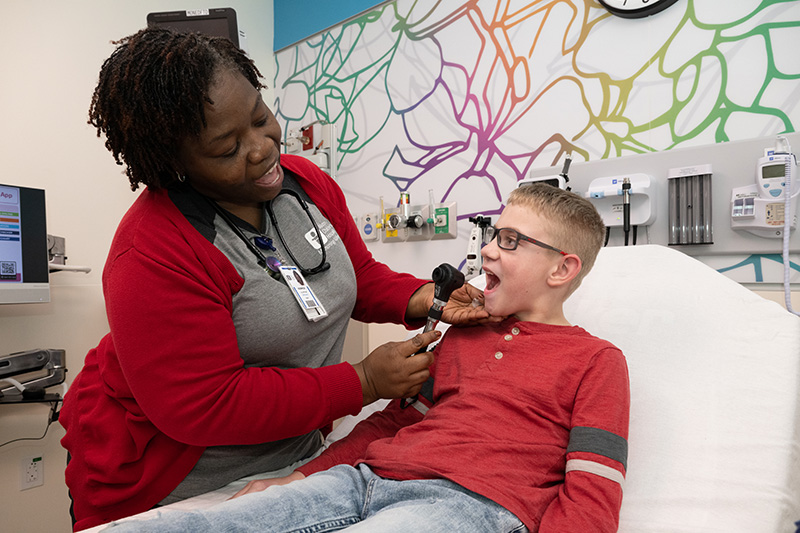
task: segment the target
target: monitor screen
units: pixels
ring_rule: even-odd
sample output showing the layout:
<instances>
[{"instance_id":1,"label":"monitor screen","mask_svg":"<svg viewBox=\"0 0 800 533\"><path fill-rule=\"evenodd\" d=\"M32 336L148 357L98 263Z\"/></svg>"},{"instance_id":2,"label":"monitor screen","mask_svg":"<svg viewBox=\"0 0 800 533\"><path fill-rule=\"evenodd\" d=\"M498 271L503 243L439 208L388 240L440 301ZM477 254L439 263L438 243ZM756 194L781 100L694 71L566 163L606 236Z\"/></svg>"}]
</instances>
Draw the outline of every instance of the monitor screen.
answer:
<instances>
[{"instance_id":1,"label":"monitor screen","mask_svg":"<svg viewBox=\"0 0 800 533\"><path fill-rule=\"evenodd\" d=\"M49 264L46 223L45 190L17 186L0 184L0 304L50 302L49 277Z\"/></svg>"},{"instance_id":2,"label":"monitor screen","mask_svg":"<svg viewBox=\"0 0 800 533\"><path fill-rule=\"evenodd\" d=\"M235 9L229 8L214 8L212 9L199 9L193 10L151 13L147 15L147 23L149 27L160 26L172 28L181 31L194 31L213 36L227 37L238 47L240 46Z\"/></svg>"},{"instance_id":3,"label":"monitor screen","mask_svg":"<svg viewBox=\"0 0 800 533\"><path fill-rule=\"evenodd\" d=\"M762 179L766 179L783 178L785 177L786 168L785 164L781 163L780 164L764 165L762 167Z\"/></svg>"}]
</instances>

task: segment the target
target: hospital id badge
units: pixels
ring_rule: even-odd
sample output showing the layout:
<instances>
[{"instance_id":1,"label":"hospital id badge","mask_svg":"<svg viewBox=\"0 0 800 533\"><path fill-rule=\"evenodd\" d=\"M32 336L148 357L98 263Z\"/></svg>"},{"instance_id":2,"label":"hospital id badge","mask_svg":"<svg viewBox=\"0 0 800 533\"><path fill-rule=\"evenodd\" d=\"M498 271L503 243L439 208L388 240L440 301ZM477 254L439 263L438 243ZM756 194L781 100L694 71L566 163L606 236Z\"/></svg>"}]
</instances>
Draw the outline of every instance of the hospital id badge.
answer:
<instances>
[{"instance_id":1,"label":"hospital id badge","mask_svg":"<svg viewBox=\"0 0 800 533\"><path fill-rule=\"evenodd\" d=\"M309 321L315 322L329 315L319 301L311 288L307 283L298 268L293 266L281 266L280 271L283 277L286 281L292 293Z\"/></svg>"}]
</instances>

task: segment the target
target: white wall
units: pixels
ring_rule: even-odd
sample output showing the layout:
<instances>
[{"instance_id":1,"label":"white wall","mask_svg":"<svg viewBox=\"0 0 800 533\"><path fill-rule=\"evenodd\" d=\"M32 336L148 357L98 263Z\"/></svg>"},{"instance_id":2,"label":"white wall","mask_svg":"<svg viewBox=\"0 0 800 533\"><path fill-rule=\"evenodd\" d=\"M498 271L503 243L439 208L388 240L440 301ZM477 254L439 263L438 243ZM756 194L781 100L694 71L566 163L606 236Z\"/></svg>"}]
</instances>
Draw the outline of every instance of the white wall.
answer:
<instances>
[{"instance_id":1,"label":"white wall","mask_svg":"<svg viewBox=\"0 0 800 533\"><path fill-rule=\"evenodd\" d=\"M367 16L348 21L277 53L276 116L287 132L321 119L335 124L339 148L337 175L354 216L396 207L400 191L410 193L412 204L426 204L431 191L435 201L458 201L458 239L397 243L368 242L373 256L395 268L426 277L442 261L463 265L473 225L466 219L479 213L496 219L508 194L524 178L560 172L565 152L573 155L570 184L575 192L585 193L592 178L639 172L648 173L665 192L669 168L713 162L714 245L680 248L739 282L748 283L762 291L777 291L784 274L780 263L760 255L779 253L781 242L730 229L730 189L753 184L755 162L780 132L795 131L800 120L797 92L800 85L800 62L783 42L797 42L800 2L768 4L744 0L731 0L722 11L713 0L686 0L659 14L638 21L611 16L597 2L547 2L516 2L514 10L497 9L497 0L410 3L398 0L378 6ZM667 243L667 195L661 193L655 221L646 234L639 229L639 242ZM800 237L796 231L791 240L794 263L798 261ZM753 253L764 270L739 265ZM623 242L614 231L609 245ZM794 271L792 280L796 287L800 274ZM800 137L791 133L795 148Z\"/></svg>"},{"instance_id":2,"label":"white wall","mask_svg":"<svg viewBox=\"0 0 800 533\"><path fill-rule=\"evenodd\" d=\"M221 5L199 6L171 0L138 0L134 2L95 0L60 2L49 0L13 0L4 2L0 42L0 182L46 189L49 234L65 237L68 264L91 266L91 274L61 272L51 275L51 304L0 305L0 355L35 348L63 348L67 351L68 383L82 367L84 356L107 330L101 286L102 267L117 223L137 195L130 191L126 178L91 126L86 123L90 100L102 62L114 49L110 41L129 35L145 25L147 13L201 7L232 7L237 11L239 26L247 32L247 47L270 87L274 77L272 0L230 0ZM11 532L31 531L70 532L67 491L63 479L65 453L59 443L64 430L54 423L43 440L15 442L0 448L0 530ZM42 436L49 407L45 405L0 405L0 444L19 438ZM44 458L44 486L20 492L19 488L19 461L27 454L42 454Z\"/></svg>"}]
</instances>

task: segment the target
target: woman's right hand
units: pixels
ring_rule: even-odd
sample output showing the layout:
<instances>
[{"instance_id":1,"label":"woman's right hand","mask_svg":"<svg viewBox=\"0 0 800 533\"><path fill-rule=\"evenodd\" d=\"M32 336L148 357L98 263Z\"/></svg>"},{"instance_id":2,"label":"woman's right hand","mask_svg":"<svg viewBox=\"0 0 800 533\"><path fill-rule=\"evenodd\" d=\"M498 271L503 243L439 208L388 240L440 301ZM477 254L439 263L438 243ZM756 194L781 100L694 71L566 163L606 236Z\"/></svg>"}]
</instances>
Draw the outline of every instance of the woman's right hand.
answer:
<instances>
[{"instance_id":1,"label":"woman's right hand","mask_svg":"<svg viewBox=\"0 0 800 533\"><path fill-rule=\"evenodd\" d=\"M382 398L388 399L412 397L417 394L430 375L428 368L433 361L433 352L426 352L410 357L423 347L435 342L441 335L440 331L434 330L429 332L418 334L406 341L386 343L375 349L361 362L353 365L361 382L364 406Z\"/></svg>"}]
</instances>

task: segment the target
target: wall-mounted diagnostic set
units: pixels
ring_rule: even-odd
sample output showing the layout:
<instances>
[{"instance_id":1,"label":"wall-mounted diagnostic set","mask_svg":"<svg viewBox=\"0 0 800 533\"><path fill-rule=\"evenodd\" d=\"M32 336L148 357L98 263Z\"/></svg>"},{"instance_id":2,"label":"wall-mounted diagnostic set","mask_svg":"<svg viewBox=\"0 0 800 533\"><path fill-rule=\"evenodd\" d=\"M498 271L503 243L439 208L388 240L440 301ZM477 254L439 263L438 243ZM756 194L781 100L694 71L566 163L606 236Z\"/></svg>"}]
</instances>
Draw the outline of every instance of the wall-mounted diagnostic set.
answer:
<instances>
[{"instance_id":1,"label":"wall-mounted diagnostic set","mask_svg":"<svg viewBox=\"0 0 800 533\"><path fill-rule=\"evenodd\" d=\"M655 199L656 187L650 176L642 173L634 173L625 175L597 178L592 180L585 195L595 206L602 218L607 230L607 238L613 228L622 228L624 236L624 245L635 244L638 227L651 225L656 218Z\"/></svg>"},{"instance_id":2,"label":"wall-mounted diagnostic set","mask_svg":"<svg viewBox=\"0 0 800 533\"><path fill-rule=\"evenodd\" d=\"M473 223L473 228L471 229L464 268L464 274L467 280L470 280L482 273L482 262L481 249L484 242L484 236L488 227L492 225L492 218L481 215L477 215L474 217L469 217L469 222Z\"/></svg>"},{"instance_id":3,"label":"wall-mounted diagnostic set","mask_svg":"<svg viewBox=\"0 0 800 533\"><path fill-rule=\"evenodd\" d=\"M528 178L523 179L518 182L518 187L539 182L545 183L564 190L572 190L568 185L569 181L569 177L568 173L572 160L571 154L567 153L563 164L561 173L557 175L535 176L532 175Z\"/></svg>"}]
</instances>

